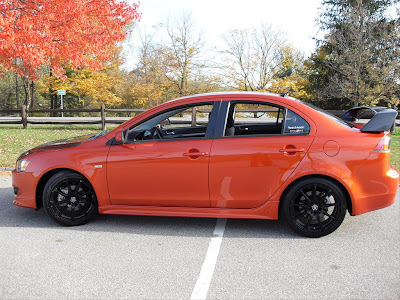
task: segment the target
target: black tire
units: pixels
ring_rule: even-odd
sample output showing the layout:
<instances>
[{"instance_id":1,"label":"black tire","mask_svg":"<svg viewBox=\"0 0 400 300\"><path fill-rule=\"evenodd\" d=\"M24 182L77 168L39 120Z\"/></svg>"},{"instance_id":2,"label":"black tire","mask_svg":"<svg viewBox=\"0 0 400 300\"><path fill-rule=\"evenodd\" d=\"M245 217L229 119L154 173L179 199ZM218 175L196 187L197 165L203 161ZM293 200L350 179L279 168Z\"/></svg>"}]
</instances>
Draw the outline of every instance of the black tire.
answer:
<instances>
[{"instance_id":1,"label":"black tire","mask_svg":"<svg viewBox=\"0 0 400 300\"><path fill-rule=\"evenodd\" d=\"M283 198L282 209L284 219L293 230L301 235L308 237L317 238L330 234L338 228L344 220L347 210L346 196L340 187L332 181L321 178L307 178L296 183L286 192Z\"/></svg>"},{"instance_id":2,"label":"black tire","mask_svg":"<svg viewBox=\"0 0 400 300\"><path fill-rule=\"evenodd\" d=\"M69 226L75 226L85 224L97 213L98 209L97 199L93 187L85 177L77 173L70 171L62 171L55 174L49 179L44 188L43 195L43 206L46 212L53 220L62 225Z\"/></svg>"}]
</instances>

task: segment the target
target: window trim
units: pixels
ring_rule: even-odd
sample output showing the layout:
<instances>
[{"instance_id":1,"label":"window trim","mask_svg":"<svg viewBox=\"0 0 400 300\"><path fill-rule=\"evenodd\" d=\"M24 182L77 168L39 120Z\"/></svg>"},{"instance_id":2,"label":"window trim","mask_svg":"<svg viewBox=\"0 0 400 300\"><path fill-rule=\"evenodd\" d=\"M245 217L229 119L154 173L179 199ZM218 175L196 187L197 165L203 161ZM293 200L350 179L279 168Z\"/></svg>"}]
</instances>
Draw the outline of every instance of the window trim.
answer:
<instances>
[{"instance_id":1,"label":"window trim","mask_svg":"<svg viewBox=\"0 0 400 300\"><path fill-rule=\"evenodd\" d=\"M220 112L221 116L218 120L215 131L214 139L236 138L265 137L278 137L283 136L281 137L294 136L306 136L310 134L312 130L312 128L309 121L308 121L294 110L284 106L274 103L257 100L251 101L253 100L232 100L230 101L222 101ZM284 118L282 122L282 129L280 134L257 134L225 136L226 125L231 104L259 104L272 106L278 108L278 113L280 108L284 110ZM296 134L290 133L284 133L284 129L286 124L286 118L288 109L292 111L298 115L307 122L310 127L309 133ZM222 119L222 115L224 115L223 121Z\"/></svg>"}]
</instances>

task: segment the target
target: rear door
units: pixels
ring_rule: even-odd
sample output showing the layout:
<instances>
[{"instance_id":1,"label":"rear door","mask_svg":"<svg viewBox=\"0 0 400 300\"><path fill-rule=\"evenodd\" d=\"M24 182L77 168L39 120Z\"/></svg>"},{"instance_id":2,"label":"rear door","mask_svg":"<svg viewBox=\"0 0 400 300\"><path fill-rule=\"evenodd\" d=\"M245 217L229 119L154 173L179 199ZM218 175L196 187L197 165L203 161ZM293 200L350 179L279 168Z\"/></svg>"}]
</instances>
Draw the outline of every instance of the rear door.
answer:
<instances>
[{"instance_id":1,"label":"rear door","mask_svg":"<svg viewBox=\"0 0 400 300\"><path fill-rule=\"evenodd\" d=\"M289 177L303 158L311 144L315 133L315 129L311 121L301 114L285 107L270 103L251 101L238 101L229 102L224 101L221 107L220 113L226 113L226 119L219 119L216 130L216 138L213 142L210 161L210 199L212 207L225 208L253 208L264 204Z\"/></svg>"}]
</instances>

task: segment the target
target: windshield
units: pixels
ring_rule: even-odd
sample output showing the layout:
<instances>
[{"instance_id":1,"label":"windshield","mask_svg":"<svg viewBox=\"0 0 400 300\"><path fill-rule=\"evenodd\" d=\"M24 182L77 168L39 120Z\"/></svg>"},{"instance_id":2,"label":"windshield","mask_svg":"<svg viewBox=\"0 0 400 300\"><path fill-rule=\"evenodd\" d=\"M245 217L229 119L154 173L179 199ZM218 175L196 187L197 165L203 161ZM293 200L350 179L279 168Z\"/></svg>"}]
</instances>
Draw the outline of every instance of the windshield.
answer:
<instances>
[{"instance_id":1,"label":"windshield","mask_svg":"<svg viewBox=\"0 0 400 300\"><path fill-rule=\"evenodd\" d=\"M298 101L303 104L312 108L322 113L331 119L341 124L345 125L349 127L354 127L354 125L345 121L338 117L316 106L310 103L305 102L295 99Z\"/></svg>"}]
</instances>

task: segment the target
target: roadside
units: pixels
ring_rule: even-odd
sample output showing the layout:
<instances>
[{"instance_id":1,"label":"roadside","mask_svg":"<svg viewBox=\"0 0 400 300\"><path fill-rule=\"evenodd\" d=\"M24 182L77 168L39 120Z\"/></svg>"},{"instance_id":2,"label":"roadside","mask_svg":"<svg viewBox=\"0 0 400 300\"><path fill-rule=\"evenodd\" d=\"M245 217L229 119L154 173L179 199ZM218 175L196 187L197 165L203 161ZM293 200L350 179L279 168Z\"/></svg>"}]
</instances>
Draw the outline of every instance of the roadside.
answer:
<instances>
[{"instance_id":1,"label":"roadside","mask_svg":"<svg viewBox=\"0 0 400 300\"><path fill-rule=\"evenodd\" d=\"M341 227L331 235L318 239L303 238L295 234L281 221L230 219L226 221L225 231L216 232L218 219L107 215L98 215L94 220L83 226L63 227L53 222L42 209L37 211L12 205L13 196L10 177L2 177L0 181L0 241L7 241L0 244L0 299L39 299L96 298L131 299L188 299L206 295L210 299L398 299L400 282L398 253L399 245L399 200L389 207L355 217L347 215ZM198 285L203 293L193 293Z\"/></svg>"}]
</instances>

